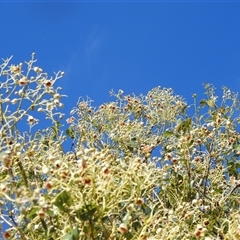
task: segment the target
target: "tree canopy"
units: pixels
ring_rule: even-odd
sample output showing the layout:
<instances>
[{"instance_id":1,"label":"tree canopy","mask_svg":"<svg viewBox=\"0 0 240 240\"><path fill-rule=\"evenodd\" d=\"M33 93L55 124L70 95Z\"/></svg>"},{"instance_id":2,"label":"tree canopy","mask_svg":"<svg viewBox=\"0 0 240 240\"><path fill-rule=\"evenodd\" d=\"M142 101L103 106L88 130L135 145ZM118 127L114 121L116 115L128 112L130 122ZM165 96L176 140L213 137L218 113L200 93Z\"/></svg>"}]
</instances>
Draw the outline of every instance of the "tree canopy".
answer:
<instances>
[{"instance_id":1,"label":"tree canopy","mask_svg":"<svg viewBox=\"0 0 240 240\"><path fill-rule=\"evenodd\" d=\"M194 94L192 103L188 104L183 97L176 95L172 89L157 87L151 90L145 95L125 95L122 90L109 92L115 100L96 107L89 98L81 98L69 114L63 113L63 95L56 82L65 75L60 70L51 77L37 66L34 53L30 61L13 65L10 58L4 60L0 67L0 196L2 235L4 239L40 240L44 239L55 240L141 239L145 240L156 239L203 239L207 240L224 239L240 239L239 209L240 205L239 196L240 181L239 176L240 137L239 132L239 105L238 95L226 87L222 88L222 97L216 96L214 87L210 84L205 85L205 99L200 99Z\"/></svg>"}]
</instances>

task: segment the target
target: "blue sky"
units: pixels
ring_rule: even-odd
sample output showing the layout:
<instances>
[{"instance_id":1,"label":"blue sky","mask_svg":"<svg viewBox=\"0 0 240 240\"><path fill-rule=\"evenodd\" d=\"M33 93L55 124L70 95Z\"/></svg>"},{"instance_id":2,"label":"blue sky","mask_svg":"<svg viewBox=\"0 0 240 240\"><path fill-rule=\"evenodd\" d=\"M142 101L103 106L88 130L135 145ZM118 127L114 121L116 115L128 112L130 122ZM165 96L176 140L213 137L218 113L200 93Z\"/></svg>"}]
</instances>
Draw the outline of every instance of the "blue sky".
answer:
<instances>
[{"instance_id":1,"label":"blue sky","mask_svg":"<svg viewBox=\"0 0 240 240\"><path fill-rule=\"evenodd\" d=\"M76 103L79 96L88 96L94 100L96 106L109 100L109 90L115 90L122 89L126 93L144 94L156 86L169 87L173 88L176 93L182 95L190 102L192 93L203 93L202 83L210 82L220 89L224 84L237 92L240 85L240 3L236 2L147 2L113 2L84 2L0 2L0 8L1 36L0 55L4 58L14 55L13 63L30 59L32 52L36 52L38 63L43 69L50 73L60 70L65 71L66 75L59 84L63 86L63 92L70 96L64 101L66 114Z\"/></svg>"},{"instance_id":2,"label":"blue sky","mask_svg":"<svg viewBox=\"0 0 240 240\"><path fill-rule=\"evenodd\" d=\"M17 63L30 60L32 52L35 52L38 60L37 64L50 74L59 70L64 71L66 74L59 84L63 87L63 92L70 97L64 100L66 115L75 106L80 96L88 96L93 99L96 106L107 101L114 100L109 97L109 90L113 89L117 92L120 88L126 93L145 94L155 86L172 87L176 93L183 96L188 102L192 103L191 96L194 92L200 95L204 92L202 83L212 83L219 89L224 85L237 92L240 86L240 2L193 2L168 1L140 2L134 1L82 2L0 2L0 8L1 36L0 41L0 58L6 58L14 55L12 63Z\"/></svg>"}]
</instances>

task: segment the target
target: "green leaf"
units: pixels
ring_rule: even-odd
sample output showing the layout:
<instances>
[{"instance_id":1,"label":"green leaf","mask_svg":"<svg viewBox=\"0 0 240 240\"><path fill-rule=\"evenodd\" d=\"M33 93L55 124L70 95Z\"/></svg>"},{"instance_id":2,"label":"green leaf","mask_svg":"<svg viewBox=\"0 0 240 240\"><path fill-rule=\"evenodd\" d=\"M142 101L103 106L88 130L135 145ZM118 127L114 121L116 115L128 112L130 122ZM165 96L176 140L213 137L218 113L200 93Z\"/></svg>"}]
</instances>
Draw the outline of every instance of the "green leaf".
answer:
<instances>
[{"instance_id":1,"label":"green leaf","mask_svg":"<svg viewBox=\"0 0 240 240\"><path fill-rule=\"evenodd\" d=\"M233 149L237 150L235 151L240 151L240 143L237 143L233 145Z\"/></svg>"},{"instance_id":2,"label":"green leaf","mask_svg":"<svg viewBox=\"0 0 240 240\"><path fill-rule=\"evenodd\" d=\"M94 127L98 126L98 120L95 119L91 121L91 123Z\"/></svg>"},{"instance_id":3,"label":"green leaf","mask_svg":"<svg viewBox=\"0 0 240 240\"><path fill-rule=\"evenodd\" d=\"M135 147L136 148L137 147L137 143L131 142L130 142L126 144L127 148L131 151L133 151Z\"/></svg>"},{"instance_id":4,"label":"green leaf","mask_svg":"<svg viewBox=\"0 0 240 240\"><path fill-rule=\"evenodd\" d=\"M188 144L189 147L193 145L192 144L194 143L194 140L191 140Z\"/></svg>"},{"instance_id":5,"label":"green leaf","mask_svg":"<svg viewBox=\"0 0 240 240\"><path fill-rule=\"evenodd\" d=\"M63 236L62 240L79 240L79 231L77 227L73 229L72 229L71 233L69 233L64 236Z\"/></svg>"},{"instance_id":6,"label":"green leaf","mask_svg":"<svg viewBox=\"0 0 240 240\"><path fill-rule=\"evenodd\" d=\"M37 207L33 207L30 212L27 216L30 220L31 219L36 218L34 217L38 214L36 214L39 210L41 208Z\"/></svg>"},{"instance_id":7,"label":"green leaf","mask_svg":"<svg viewBox=\"0 0 240 240\"><path fill-rule=\"evenodd\" d=\"M58 136L59 128L62 126L60 122L58 121L56 121L55 124L55 126L51 126L51 130L52 129L54 134L53 135L53 139L54 139Z\"/></svg>"},{"instance_id":8,"label":"green leaf","mask_svg":"<svg viewBox=\"0 0 240 240\"><path fill-rule=\"evenodd\" d=\"M130 232L126 232L128 233L124 233L124 238L128 240L129 240L133 239L134 235Z\"/></svg>"},{"instance_id":9,"label":"green leaf","mask_svg":"<svg viewBox=\"0 0 240 240\"><path fill-rule=\"evenodd\" d=\"M185 114L188 107L187 105L185 106L181 109L181 114Z\"/></svg>"},{"instance_id":10,"label":"green leaf","mask_svg":"<svg viewBox=\"0 0 240 240\"><path fill-rule=\"evenodd\" d=\"M98 209L96 207L92 209L87 211L88 212L85 212L81 214L80 215L80 219L84 221L90 220L96 211Z\"/></svg>"},{"instance_id":11,"label":"green leaf","mask_svg":"<svg viewBox=\"0 0 240 240\"><path fill-rule=\"evenodd\" d=\"M211 100L207 100L207 102L208 106L212 108L216 107L214 100L210 99Z\"/></svg>"},{"instance_id":12,"label":"green leaf","mask_svg":"<svg viewBox=\"0 0 240 240\"><path fill-rule=\"evenodd\" d=\"M214 100L211 99L207 100L203 99L200 101L200 105L203 107L205 107L205 105L210 106L208 107L212 108L216 107L216 105L214 101Z\"/></svg>"},{"instance_id":13,"label":"green leaf","mask_svg":"<svg viewBox=\"0 0 240 240\"><path fill-rule=\"evenodd\" d=\"M48 137L42 137L40 140L41 143L46 146L49 146L49 143L50 141Z\"/></svg>"},{"instance_id":14,"label":"green leaf","mask_svg":"<svg viewBox=\"0 0 240 240\"><path fill-rule=\"evenodd\" d=\"M165 131L163 134L164 137L170 137L174 135L173 131Z\"/></svg>"},{"instance_id":15,"label":"green leaf","mask_svg":"<svg viewBox=\"0 0 240 240\"><path fill-rule=\"evenodd\" d=\"M75 138L75 131L71 128L70 128L66 130L66 135L71 138L73 138L71 139Z\"/></svg>"},{"instance_id":16,"label":"green leaf","mask_svg":"<svg viewBox=\"0 0 240 240\"><path fill-rule=\"evenodd\" d=\"M191 130L192 124L192 119L190 118L188 118L183 121L176 127L176 131L179 132L183 131L185 133Z\"/></svg>"},{"instance_id":17,"label":"green leaf","mask_svg":"<svg viewBox=\"0 0 240 240\"><path fill-rule=\"evenodd\" d=\"M229 176L235 176L233 177L238 178L239 172L239 168L240 164L238 163L233 163L232 161L228 163L228 172Z\"/></svg>"},{"instance_id":18,"label":"green leaf","mask_svg":"<svg viewBox=\"0 0 240 240\"><path fill-rule=\"evenodd\" d=\"M67 192L65 190L61 192L61 194L60 192L56 198L55 203L54 201L54 205L58 207L60 211L66 212L67 211L66 206L67 205L71 204L70 203L70 199L71 199Z\"/></svg>"},{"instance_id":19,"label":"green leaf","mask_svg":"<svg viewBox=\"0 0 240 240\"><path fill-rule=\"evenodd\" d=\"M200 101L200 105L203 107L205 107L206 104L207 106L207 100L203 99Z\"/></svg>"},{"instance_id":20,"label":"green leaf","mask_svg":"<svg viewBox=\"0 0 240 240\"><path fill-rule=\"evenodd\" d=\"M50 217L54 217L54 211L50 210L45 211L47 212L47 213Z\"/></svg>"},{"instance_id":21,"label":"green leaf","mask_svg":"<svg viewBox=\"0 0 240 240\"><path fill-rule=\"evenodd\" d=\"M86 221L91 219L95 212L96 212L97 208L91 205L88 205L76 211L77 216L83 221Z\"/></svg>"}]
</instances>

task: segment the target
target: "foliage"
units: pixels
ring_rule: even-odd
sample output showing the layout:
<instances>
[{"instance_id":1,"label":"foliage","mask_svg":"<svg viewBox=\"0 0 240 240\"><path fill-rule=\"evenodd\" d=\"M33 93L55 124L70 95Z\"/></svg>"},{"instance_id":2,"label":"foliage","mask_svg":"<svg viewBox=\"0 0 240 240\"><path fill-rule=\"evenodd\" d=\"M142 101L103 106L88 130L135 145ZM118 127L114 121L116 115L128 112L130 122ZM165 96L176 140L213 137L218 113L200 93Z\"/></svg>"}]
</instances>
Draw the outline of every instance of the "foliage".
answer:
<instances>
[{"instance_id":1,"label":"foliage","mask_svg":"<svg viewBox=\"0 0 240 240\"><path fill-rule=\"evenodd\" d=\"M238 131L239 118L237 112L240 106L237 94L224 87L221 102L216 97L213 85L205 84L206 98L198 102L197 96L193 95L194 104L188 105L181 96L175 95L172 89L157 87L148 92L147 96L125 95L122 90L109 92L116 100L94 108L91 99L80 99L77 105L71 112L67 122L68 128L64 131L62 119L64 115L58 109L64 106L61 101L63 96L55 82L65 74L60 71L51 78L40 68L35 66L34 53L31 60L25 64L10 65L11 58L4 60L0 67L1 82L0 89L0 185L1 223L8 228L1 231L5 239L52 239L56 240L121 239L240 239L239 208L239 175L240 137ZM46 125L45 119L51 120L51 124L36 131L34 125L42 122ZM67 141L71 141L71 151L65 151L63 145Z\"/></svg>"}]
</instances>

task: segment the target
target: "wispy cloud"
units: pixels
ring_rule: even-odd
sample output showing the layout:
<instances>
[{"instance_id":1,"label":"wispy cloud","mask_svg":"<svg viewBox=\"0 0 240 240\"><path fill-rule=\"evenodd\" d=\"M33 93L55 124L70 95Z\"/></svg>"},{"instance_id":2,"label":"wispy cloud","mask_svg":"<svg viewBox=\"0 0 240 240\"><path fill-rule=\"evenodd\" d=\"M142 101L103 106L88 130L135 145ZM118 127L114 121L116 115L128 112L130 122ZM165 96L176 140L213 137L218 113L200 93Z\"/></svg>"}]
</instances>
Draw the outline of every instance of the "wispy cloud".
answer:
<instances>
[{"instance_id":1,"label":"wispy cloud","mask_svg":"<svg viewBox=\"0 0 240 240\"><path fill-rule=\"evenodd\" d=\"M84 39L81 38L81 34L78 35L80 35L80 39L79 41L83 44L79 44L70 55L68 62L63 68L66 73L65 81L71 81L71 76L78 76L82 73L86 71L90 71L100 58L100 51L102 48L104 44L104 35L103 31L100 30L98 26L94 26L89 32L89 34L84 37Z\"/></svg>"},{"instance_id":2,"label":"wispy cloud","mask_svg":"<svg viewBox=\"0 0 240 240\"><path fill-rule=\"evenodd\" d=\"M96 25L91 31L89 35L88 35L86 39L85 52L85 63L86 63L88 68L92 67L91 66L91 64L95 63L98 59L99 55L99 51L101 48L103 44L103 34Z\"/></svg>"}]
</instances>

